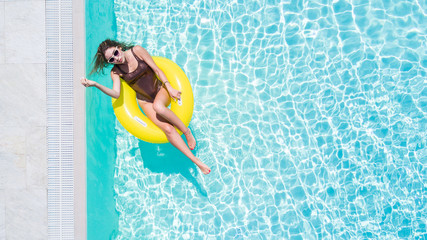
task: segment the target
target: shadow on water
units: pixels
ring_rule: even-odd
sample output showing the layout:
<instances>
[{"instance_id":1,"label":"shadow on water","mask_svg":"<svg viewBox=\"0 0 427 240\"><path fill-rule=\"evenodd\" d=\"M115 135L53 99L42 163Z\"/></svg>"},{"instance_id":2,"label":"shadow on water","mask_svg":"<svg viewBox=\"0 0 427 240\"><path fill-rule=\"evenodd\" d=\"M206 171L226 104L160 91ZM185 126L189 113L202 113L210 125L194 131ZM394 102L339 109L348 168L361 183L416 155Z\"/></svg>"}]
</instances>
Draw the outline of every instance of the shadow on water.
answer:
<instances>
[{"instance_id":1,"label":"shadow on water","mask_svg":"<svg viewBox=\"0 0 427 240\"><path fill-rule=\"evenodd\" d=\"M205 189L204 190L197 180L196 176L200 174L199 170L195 164L182 153L174 147L169 143L163 144L154 144L145 142L140 140L138 143L144 165L144 167L148 169L153 172L166 174L167 175L176 174L180 174L190 182L194 185L197 190L202 196L207 197L207 193Z\"/></svg>"}]
</instances>

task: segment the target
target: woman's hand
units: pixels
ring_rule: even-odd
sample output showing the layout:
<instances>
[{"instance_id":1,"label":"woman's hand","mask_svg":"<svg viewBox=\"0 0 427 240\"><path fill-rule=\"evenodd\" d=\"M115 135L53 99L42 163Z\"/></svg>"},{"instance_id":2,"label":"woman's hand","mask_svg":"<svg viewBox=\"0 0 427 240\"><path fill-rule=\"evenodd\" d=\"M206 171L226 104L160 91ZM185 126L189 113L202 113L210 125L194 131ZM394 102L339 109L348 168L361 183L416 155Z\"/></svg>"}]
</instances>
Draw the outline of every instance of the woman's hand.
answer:
<instances>
[{"instance_id":1,"label":"woman's hand","mask_svg":"<svg viewBox=\"0 0 427 240\"><path fill-rule=\"evenodd\" d=\"M91 87L96 85L96 82L88 79L84 77L83 76L80 80L82 85L86 87Z\"/></svg>"},{"instance_id":2,"label":"woman's hand","mask_svg":"<svg viewBox=\"0 0 427 240\"><path fill-rule=\"evenodd\" d=\"M174 101L182 99L181 98L181 91L179 91L175 89L169 84L167 85L167 89L168 91L170 96Z\"/></svg>"}]
</instances>

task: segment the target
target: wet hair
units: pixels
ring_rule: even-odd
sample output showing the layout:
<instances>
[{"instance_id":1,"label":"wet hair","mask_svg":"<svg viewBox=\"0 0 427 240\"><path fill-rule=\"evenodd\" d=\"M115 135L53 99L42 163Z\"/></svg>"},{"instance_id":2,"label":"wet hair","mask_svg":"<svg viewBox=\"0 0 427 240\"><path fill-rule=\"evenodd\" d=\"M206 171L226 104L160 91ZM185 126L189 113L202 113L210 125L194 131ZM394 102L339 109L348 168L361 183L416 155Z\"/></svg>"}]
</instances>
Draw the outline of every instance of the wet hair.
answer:
<instances>
[{"instance_id":1,"label":"wet hair","mask_svg":"<svg viewBox=\"0 0 427 240\"><path fill-rule=\"evenodd\" d=\"M109 65L110 64L105 57L105 52L108 48L113 47L121 47L122 51L125 51L133 47L134 45L132 44L120 42L114 40L108 39L107 39L102 42L101 42L93 59L92 63L93 67L90 73L91 76L94 73L98 73L102 72L103 74L103 69Z\"/></svg>"}]
</instances>

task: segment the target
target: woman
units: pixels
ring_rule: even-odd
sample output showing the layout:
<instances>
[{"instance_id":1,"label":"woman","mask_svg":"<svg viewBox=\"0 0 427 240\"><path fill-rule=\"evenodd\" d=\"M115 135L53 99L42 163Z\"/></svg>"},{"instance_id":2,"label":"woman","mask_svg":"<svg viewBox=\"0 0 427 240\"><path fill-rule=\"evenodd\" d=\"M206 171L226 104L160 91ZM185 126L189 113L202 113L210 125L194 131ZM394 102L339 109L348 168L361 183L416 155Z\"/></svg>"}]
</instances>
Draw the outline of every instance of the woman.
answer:
<instances>
[{"instance_id":1,"label":"woman","mask_svg":"<svg viewBox=\"0 0 427 240\"><path fill-rule=\"evenodd\" d=\"M192 154L191 150L195 148L196 142L190 130L168 107L172 98L175 101L181 97L181 92L175 89L171 86L162 70L158 68L150 55L145 49L138 45L133 46L107 39L100 44L94 59L94 67L90 74L101 71L109 64L115 64L111 71L111 77L113 81L113 87L111 89L86 78L81 78L81 84L86 87L90 87L94 86L106 94L114 98L119 98L120 94L120 78L122 78L136 91L138 102L145 115L165 133L169 142L183 153L195 163L204 174L209 174L211 169ZM185 143L175 128L176 127L185 134L189 147Z\"/></svg>"}]
</instances>

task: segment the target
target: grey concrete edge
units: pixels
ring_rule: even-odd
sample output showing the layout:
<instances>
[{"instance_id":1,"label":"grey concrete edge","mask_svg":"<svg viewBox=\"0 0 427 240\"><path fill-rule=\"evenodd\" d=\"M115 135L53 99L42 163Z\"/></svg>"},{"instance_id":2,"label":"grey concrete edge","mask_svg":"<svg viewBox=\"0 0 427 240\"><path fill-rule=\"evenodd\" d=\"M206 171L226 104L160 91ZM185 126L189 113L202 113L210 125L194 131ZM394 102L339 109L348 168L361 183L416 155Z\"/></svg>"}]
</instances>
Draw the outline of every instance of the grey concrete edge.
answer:
<instances>
[{"instance_id":1,"label":"grey concrete edge","mask_svg":"<svg viewBox=\"0 0 427 240\"><path fill-rule=\"evenodd\" d=\"M86 166L86 118L85 89L79 82L80 77L85 76L86 43L85 30L85 0L73 0L73 59L74 69L73 73L74 79L74 229L75 239L87 239L87 199L86 182L87 177Z\"/></svg>"}]
</instances>

